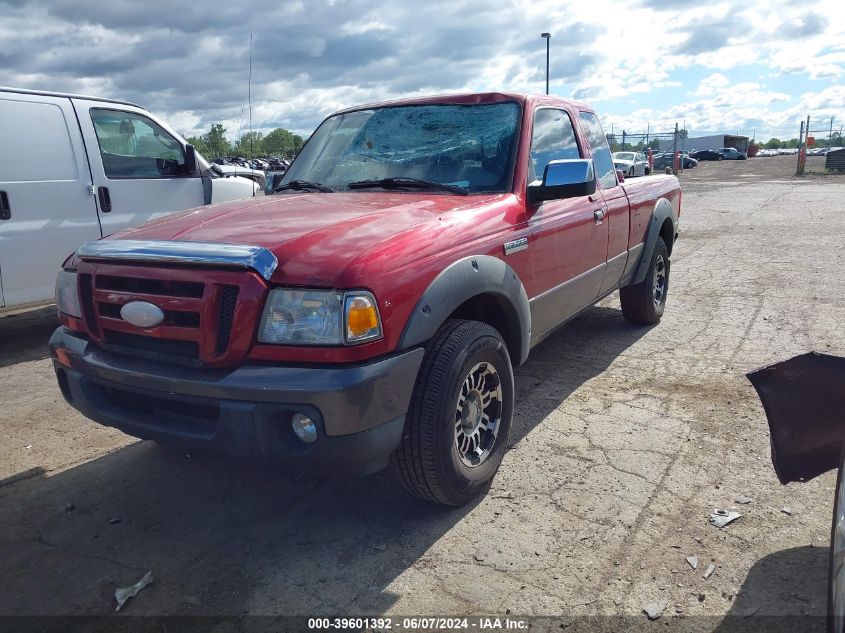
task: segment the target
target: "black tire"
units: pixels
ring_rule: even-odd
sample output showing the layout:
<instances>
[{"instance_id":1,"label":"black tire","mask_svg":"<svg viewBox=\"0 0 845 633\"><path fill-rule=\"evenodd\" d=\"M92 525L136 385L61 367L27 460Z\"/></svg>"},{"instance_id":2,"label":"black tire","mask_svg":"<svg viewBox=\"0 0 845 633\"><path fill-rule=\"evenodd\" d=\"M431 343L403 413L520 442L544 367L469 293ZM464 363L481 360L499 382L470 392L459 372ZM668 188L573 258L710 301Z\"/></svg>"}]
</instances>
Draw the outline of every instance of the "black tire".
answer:
<instances>
[{"instance_id":1,"label":"black tire","mask_svg":"<svg viewBox=\"0 0 845 633\"><path fill-rule=\"evenodd\" d=\"M500 335L492 326L476 321L448 320L427 344L425 356L414 388L402 438L393 460L403 486L411 493L426 500L449 506L462 505L487 490L498 469L505 452L512 422L514 395L513 371L506 346ZM499 405L488 404L481 412L496 410L499 416L496 434L489 438L486 457L476 466L468 466L462 461L456 439L458 404L465 381L479 364L494 371L490 378L501 390Z\"/></svg>"},{"instance_id":2,"label":"black tire","mask_svg":"<svg viewBox=\"0 0 845 633\"><path fill-rule=\"evenodd\" d=\"M621 305L624 318L630 323L638 325L650 325L659 323L664 312L669 286L669 278L670 266L668 250L663 239L659 237L654 248L647 275L641 283L621 288L620 293ZM663 279L658 301L658 290L655 283Z\"/></svg>"}]
</instances>

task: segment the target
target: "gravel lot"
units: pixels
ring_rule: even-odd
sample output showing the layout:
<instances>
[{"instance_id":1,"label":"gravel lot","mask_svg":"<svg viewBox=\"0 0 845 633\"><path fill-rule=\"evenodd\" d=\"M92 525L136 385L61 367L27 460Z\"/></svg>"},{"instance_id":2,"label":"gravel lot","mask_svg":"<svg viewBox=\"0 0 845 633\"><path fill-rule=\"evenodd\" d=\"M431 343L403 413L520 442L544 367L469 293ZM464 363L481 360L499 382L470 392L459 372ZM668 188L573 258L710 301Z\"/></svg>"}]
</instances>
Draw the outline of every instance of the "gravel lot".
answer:
<instances>
[{"instance_id":1,"label":"gravel lot","mask_svg":"<svg viewBox=\"0 0 845 633\"><path fill-rule=\"evenodd\" d=\"M124 607L127 614L464 614L567 615L628 615L645 624L644 603L666 601L666 614L711 616L683 620L701 630L725 629L720 616L733 615L747 627L764 615L824 614L833 472L804 485L780 486L770 464L767 422L744 372L812 349L845 356L845 288L841 259L845 246L845 178L816 176L794 179L794 156L705 164L685 173L681 236L673 256L669 300L663 323L651 329L626 326L615 295L584 314L532 352L529 362L517 371L517 409L510 450L489 496L468 507L448 511L407 497L386 474L360 480L328 481L280 476L246 465L180 455L90 423L64 403L55 384L45 342L55 325L52 308L0 319L0 614L111 614L115 587L130 585L151 569L156 581ZM744 517L720 531L707 523L713 508L737 508ZM800 628L823 631L824 619L814 618ZM705 580L702 573L712 561L716 571ZM697 571L686 562L686 556L698 556ZM736 505L737 497L751 497L751 504ZM665 616L651 630L673 621Z\"/></svg>"}]
</instances>

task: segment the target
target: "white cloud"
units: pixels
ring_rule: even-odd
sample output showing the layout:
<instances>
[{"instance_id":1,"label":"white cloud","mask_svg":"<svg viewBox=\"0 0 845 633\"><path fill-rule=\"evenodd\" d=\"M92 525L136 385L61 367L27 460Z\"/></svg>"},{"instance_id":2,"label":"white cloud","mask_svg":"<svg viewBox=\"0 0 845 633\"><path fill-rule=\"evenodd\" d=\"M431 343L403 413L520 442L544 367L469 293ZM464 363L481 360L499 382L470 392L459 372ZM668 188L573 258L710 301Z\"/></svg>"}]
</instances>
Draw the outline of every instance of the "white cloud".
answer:
<instances>
[{"instance_id":1,"label":"white cloud","mask_svg":"<svg viewBox=\"0 0 845 633\"><path fill-rule=\"evenodd\" d=\"M700 83L694 94L698 96L712 96L713 93L731 84L730 80L724 75L720 73L715 73L703 79Z\"/></svg>"},{"instance_id":2,"label":"white cloud","mask_svg":"<svg viewBox=\"0 0 845 633\"><path fill-rule=\"evenodd\" d=\"M254 33L253 124L261 130L281 125L306 134L331 110L361 102L429 92L500 90L543 92L545 75L545 47L539 33L551 31L551 91L620 110L633 99L640 103L654 91L684 87L678 102L662 100L618 120L641 127L651 117L670 125L677 116L700 129L751 125L792 126L793 108L809 107L783 87L783 77L792 73L819 83L817 97L845 74L845 26L837 0L810 0L799 7L789 0L721 0L708 4L640 0L622 5L615 0L563 4L554 0L512 0L492 4L486 0L371 3L367 0L259 3L190 4L175 12L166 0L113 0L107 3L95 0L0 0L0 74L4 83L125 98L146 104L187 134L202 131L212 122L224 122L231 135L241 129L250 33ZM771 68L771 76L752 83L736 80L751 63ZM834 115L845 118L841 99ZM706 77L690 85L684 76Z\"/></svg>"}]
</instances>

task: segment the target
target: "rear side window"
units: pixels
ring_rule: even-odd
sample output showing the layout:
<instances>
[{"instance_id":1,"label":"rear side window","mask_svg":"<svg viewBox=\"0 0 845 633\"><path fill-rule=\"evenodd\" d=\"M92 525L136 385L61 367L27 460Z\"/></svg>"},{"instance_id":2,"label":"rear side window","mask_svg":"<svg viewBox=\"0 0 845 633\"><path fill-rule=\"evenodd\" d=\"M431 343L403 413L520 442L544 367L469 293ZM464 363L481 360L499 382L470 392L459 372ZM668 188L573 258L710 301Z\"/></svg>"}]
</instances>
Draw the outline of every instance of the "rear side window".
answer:
<instances>
[{"instance_id":1,"label":"rear side window","mask_svg":"<svg viewBox=\"0 0 845 633\"><path fill-rule=\"evenodd\" d=\"M78 174L68 126L61 108L56 104L0 99L0 182L67 181L78 180Z\"/></svg>"},{"instance_id":2,"label":"rear side window","mask_svg":"<svg viewBox=\"0 0 845 633\"><path fill-rule=\"evenodd\" d=\"M91 109L90 113L98 141L106 177L112 179L141 178L145 179L164 178L187 175L182 144L155 122L144 116L124 111L103 109Z\"/></svg>"},{"instance_id":3,"label":"rear side window","mask_svg":"<svg viewBox=\"0 0 845 633\"><path fill-rule=\"evenodd\" d=\"M602 188L611 188L617 185L614 163L605 135L595 114L588 112L580 112L580 119L587 134L592 150L597 176Z\"/></svg>"},{"instance_id":4,"label":"rear side window","mask_svg":"<svg viewBox=\"0 0 845 633\"><path fill-rule=\"evenodd\" d=\"M572 159L577 159L581 158L571 119L566 111L555 109L544 108L535 111L534 118L531 147L529 162L528 184L539 184L542 180L547 165L551 160Z\"/></svg>"}]
</instances>

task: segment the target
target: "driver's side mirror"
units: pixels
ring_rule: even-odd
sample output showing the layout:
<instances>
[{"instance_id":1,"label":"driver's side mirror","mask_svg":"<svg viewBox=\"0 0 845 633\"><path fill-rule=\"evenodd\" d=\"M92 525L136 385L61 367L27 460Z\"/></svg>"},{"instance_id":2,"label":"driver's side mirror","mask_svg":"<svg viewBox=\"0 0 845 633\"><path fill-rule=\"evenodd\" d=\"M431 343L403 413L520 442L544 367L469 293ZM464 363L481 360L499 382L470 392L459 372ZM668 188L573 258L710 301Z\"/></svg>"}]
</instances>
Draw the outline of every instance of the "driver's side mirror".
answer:
<instances>
[{"instance_id":1,"label":"driver's side mirror","mask_svg":"<svg viewBox=\"0 0 845 633\"><path fill-rule=\"evenodd\" d=\"M196 154L194 146L190 144L185 144L185 170L187 175L192 177L198 174Z\"/></svg>"},{"instance_id":2,"label":"driver's side mirror","mask_svg":"<svg viewBox=\"0 0 845 633\"><path fill-rule=\"evenodd\" d=\"M546 165L543 178L542 185L529 185L527 189L528 199L533 202L540 202L548 200L561 199L591 195L596 191L596 182L593 161L588 159L566 159L551 161Z\"/></svg>"}]
</instances>

